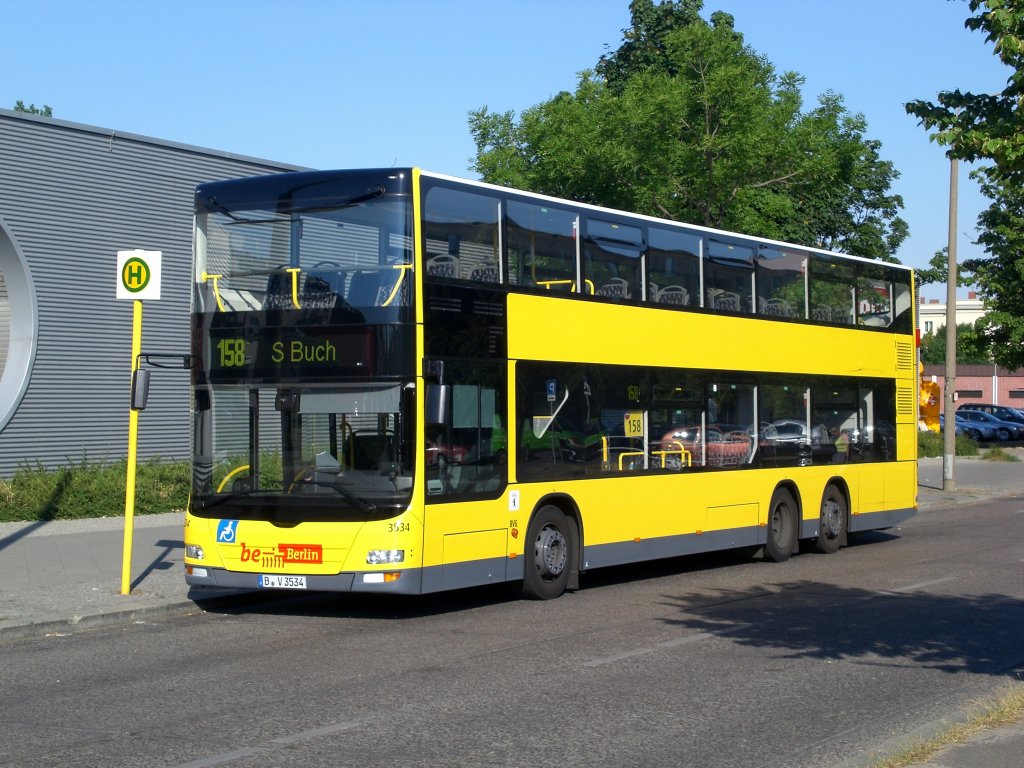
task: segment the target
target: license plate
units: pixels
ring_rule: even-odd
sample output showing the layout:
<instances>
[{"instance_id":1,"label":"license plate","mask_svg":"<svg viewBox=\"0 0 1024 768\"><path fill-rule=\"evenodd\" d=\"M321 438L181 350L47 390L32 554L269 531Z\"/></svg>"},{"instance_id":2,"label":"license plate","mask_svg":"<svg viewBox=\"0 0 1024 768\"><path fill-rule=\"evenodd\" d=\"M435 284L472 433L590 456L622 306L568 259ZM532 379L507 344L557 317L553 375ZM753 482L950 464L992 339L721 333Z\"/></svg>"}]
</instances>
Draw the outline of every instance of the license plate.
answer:
<instances>
[{"instance_id":1,"label":"license plate","mask_svg":"<svg viewBox=\"0 0 1024 768\"><path fill-rule=\"evenodd\" d=\"M263 588L290 589L306 589L306 576L299 576L275 574L258 575L258 587Z\"/></svg>"}]
</instances>

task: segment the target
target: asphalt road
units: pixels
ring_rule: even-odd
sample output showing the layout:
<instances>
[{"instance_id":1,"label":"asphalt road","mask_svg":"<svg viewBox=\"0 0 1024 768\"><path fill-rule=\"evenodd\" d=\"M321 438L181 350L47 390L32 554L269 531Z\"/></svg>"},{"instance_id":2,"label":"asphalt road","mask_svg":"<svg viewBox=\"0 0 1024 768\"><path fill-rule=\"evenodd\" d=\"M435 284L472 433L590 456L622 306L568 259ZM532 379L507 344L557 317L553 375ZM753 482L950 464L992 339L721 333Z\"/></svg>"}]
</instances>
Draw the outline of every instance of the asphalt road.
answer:
<instances>
[{"instance_id":1,"label":"asphalt road","mask_svg":"<svg viewBox=\"0 0 1024 768\"><path fill-rule=\"evenodd\" d=\"M587 574L583 590L549 602L524 602L495 589L408 600L330 596L298 599L113 628L6 643L0 656L0 765L23 766L516 766L829 767L867 765L872 752L885 750L1024 673L1024 500L1002 500L966 508L932 511L893 531L868 534L835 556L804 554L782 564L709 556Z\"/></svg>"}]
</instances>

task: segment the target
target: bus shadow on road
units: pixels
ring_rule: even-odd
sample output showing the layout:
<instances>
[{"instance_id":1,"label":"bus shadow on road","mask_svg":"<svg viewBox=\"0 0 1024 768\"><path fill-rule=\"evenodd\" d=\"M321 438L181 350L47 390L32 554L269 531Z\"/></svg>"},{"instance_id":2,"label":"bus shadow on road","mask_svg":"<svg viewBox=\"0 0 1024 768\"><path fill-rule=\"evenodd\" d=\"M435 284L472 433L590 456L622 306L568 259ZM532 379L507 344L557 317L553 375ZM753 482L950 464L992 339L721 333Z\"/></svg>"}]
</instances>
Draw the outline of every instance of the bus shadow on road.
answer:
<instances>
[{"instance_id":1,"label":"bus shadow on road","mask_svg":"<svg viewBox=\"0 0 1024 768\"><path fill-rule=\"evenodd\" d=\"M204 612L238 616L254 614L334 619L408 620L464 611L519 600L518 592L512 584L499 584L418 596L366 594L362 593L315 592L295 594L282 591L248 592L220 597L189 595Z\"/></svg>"},{"instance_id":2,"label":"bus shadow on road","mask_svg":"<svg viewBox=\"0 0 1024 768\"><path fill-rule=\"evenodd\" d=\"M698 572L710 572L721 569L730 569L745 566L770 566L775 565L764 560L762 547L756 546L651 560L608 567L587 572L582 578L584 590L683 575ZM876 546L901 540L902 535L881 530L860 532L850 538L848 548L871 545Z\"/></svg>"},{"instance_id":3,"label":"bus shadow on road","mask_svg":"<svg viewBox=\"0 0 1024 768\"><path fill-rule=\"evenodd\" d=\"M1021 668L1020 642L1024 634L1024 600L999 593L973 596L929 593L920 589L873 590L805 580L733 590L719 589L665 597L681 614L666 623L689 632L720 635L741 646L774 650L786 658L802 658L876 666L898 667L910 665L944 671L1002 675Z\"/></svg>"}]
</instances>

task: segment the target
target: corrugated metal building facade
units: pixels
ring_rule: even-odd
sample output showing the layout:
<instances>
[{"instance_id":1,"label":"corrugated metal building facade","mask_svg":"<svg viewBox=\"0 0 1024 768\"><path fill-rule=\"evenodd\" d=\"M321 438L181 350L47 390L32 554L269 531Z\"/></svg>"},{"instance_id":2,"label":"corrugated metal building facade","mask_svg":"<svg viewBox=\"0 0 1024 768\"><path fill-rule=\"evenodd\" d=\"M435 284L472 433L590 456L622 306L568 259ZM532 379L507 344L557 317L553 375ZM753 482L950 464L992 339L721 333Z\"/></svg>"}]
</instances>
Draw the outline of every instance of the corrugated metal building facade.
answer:
<instances>
[{"instance_id":1,"label":"corrugated metal building facade","mask_svg":"<svg viewBox=\"0 0 1024 768\"><path fill-rule=\"evenodd\" d=\"M19 465L63 466L70 462L118 460L127 454L128 396L131 361L132 301L116 301L116 251L137 248L163 251L161 300L144 304L143 352L182 353L188 352L193 190L198 182L291 170L296 167L0 109L0 470L0 477L9 477ZM139 457L185 458L189 451L189 397L187 372L180 370L153 373L149 407L140 416Z\"/></svg>"}]
</instances>

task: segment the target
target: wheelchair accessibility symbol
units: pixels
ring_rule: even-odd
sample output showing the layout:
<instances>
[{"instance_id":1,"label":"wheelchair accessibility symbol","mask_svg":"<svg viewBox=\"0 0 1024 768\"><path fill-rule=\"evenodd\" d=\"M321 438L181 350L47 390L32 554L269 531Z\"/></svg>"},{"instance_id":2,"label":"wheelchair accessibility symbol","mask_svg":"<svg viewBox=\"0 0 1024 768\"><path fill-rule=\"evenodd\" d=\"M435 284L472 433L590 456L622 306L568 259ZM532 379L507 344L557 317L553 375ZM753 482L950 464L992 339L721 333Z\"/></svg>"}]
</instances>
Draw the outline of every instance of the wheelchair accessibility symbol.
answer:
<instances>
[{"instance_id":1,"label":"wheelchair accessibility symbol","mask_svg":"<svg viewBox=\"0 0 1024 768\"><path fill-rule=\"evenodd\" d=\"M220 543L235 543L237 532L238 520L221 520L218 522L216 542Z\"/></svg>"}]
</instances>

